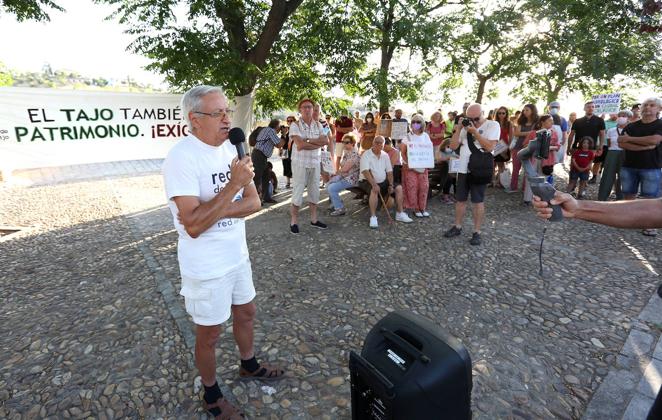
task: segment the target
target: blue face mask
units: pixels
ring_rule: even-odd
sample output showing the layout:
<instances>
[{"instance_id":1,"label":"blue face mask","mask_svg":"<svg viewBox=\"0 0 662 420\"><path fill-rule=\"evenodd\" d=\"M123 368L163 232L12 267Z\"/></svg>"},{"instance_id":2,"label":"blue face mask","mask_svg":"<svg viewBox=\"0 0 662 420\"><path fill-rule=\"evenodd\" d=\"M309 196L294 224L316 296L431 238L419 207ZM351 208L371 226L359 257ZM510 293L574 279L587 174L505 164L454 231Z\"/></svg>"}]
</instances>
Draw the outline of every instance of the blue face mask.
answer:
<instances>
[{"instance_id":1,"label":"blue face mask","mask_svg":"<svg viewBox=\"0 0 662 420\"><path fill-rule=\"evenodd\" d=\"M416 130L420 130L422 127L423 126L419 123L412 123L412 129Z\"/></svg>"},{"instance_id":2,"label":"blue face mask","mask_svg":"<svg viewBox=\"0 0 662 420\"><path fill-rule=\"evenodd\" d=\"M550 114L553 115L557 115L559 111L559 108L553 107L554 108L550 108Z\"/></svg>"}]
</instances>

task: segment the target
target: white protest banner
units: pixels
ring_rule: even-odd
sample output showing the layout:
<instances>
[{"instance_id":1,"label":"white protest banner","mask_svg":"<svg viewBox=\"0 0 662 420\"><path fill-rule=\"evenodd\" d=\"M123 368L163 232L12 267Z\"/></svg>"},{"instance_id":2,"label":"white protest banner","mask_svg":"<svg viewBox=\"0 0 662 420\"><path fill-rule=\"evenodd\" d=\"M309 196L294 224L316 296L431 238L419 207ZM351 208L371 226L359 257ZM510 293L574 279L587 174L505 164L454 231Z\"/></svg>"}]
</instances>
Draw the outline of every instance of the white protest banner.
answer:
<instances>
[{"instance_id":1,"label":"white protest banner","mask_svg":"<svg viewBox=\"0 0 662 420\"><path fill-rule=\"evenodd\" d=\"M622 93L613 93L609 94L592 95L592 100L595 106L595 111L593 112L597 115L604 113L619 113L620 108Z\"/></svg>"},{"instance_id":2,"label":"white protest banner","mask_svg":"<svg viewBox=\"0 0 662 420\"><path fill-rule=\"evenodd\" d=\"M392 124L391 131L391 135L390 137L397 140L405 138L407 136L408 128L408 123L403 121L393 121Z\"/></svg>"},{"instance_id":3,"label":"white protest banner","mask_svg":"<svg viewBox=\"0 0 662 420\"><path fill-rule=\"evenodd\" d=\"M113 161L164 158L171 147L182 137L189 133L183 121L179 104L182 95L46 89L0 87L0 165L10 166L16 169Z\"/></svg>"},{"instance_id":4,"label":"white protest banner","mask_svg":"<svg viewBox=\"0 0 662 420\"><path fill-rule=\"evenodd\" d=\"M434 168L434 148L432 142L407 142L407 163L410 168L415 169Z\"/></svg>"}]
</instances>

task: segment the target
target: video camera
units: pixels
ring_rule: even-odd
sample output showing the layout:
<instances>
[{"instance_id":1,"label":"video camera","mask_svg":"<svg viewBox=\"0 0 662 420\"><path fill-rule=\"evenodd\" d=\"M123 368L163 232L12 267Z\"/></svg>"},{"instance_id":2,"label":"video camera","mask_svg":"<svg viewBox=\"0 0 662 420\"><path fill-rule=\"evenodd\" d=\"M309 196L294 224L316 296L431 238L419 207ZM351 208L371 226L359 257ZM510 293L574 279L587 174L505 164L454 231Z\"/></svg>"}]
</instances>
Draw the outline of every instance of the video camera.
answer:
<instances>
[{"instance_id":1,"label":"video camera","mask_svg":"<svg viewBox=\"0 0 662 420\"><path fill-rule=\"evenodd\" d=\"M521 160L526 173L526 177L534 194L549 203L553 198L556 192L553 186L547 183L544 176L540 176L531 161L532 157L541 160L549 158L551 139L551 131L544 129L536 132L536 138L530 141L527 147L518 152L518 158ZM560 206L550 204L553 210L552 217L548 220L553 221L559 221L563 219L562 212Z\"/></svg>"}]
</instances>

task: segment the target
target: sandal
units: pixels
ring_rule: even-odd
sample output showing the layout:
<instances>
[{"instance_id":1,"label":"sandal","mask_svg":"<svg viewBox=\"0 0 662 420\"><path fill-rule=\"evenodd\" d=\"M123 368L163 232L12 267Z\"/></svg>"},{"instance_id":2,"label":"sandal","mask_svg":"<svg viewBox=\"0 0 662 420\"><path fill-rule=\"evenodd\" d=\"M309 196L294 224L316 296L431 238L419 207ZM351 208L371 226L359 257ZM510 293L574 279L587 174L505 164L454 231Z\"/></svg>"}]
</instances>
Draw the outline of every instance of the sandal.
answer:
<instances>
[{"instance_id":1,"label":"sandal","mask_svg":"<svg viewBox=\"0 0 662 420\"><path fill-rule=\"evenodd\" d=\"M285 371L281 368L277 366L262 363L258 369L254 372L250 372L242 367L240 365L239 373L240 379L249 380L258 379L256 380L270 381L281 380L284 376Z\"/></svg>"},{"instance_id":2,"label":"sandal","mask_svg":"<svg viewBox=\"0 0 662 420\"><path fill-rule=\"evenodd\" d=\"M646 236L653 237L657 236L657 230L655 229L643 229L642 232L642 234Z\"/></svg>"},{"instance_id":3,"label":"sandal","mask_svg":"<svg viewBox=\"0 0 662 420\"><path fill-rule=\"evenodd\" d=\"M214 417L215 420L237 420L244 419L245 415L236 407L228 401L225 397L220 397L215 403L209 404L202 398L204 409L212 415L210 409L217 408L221 410L221 414Z\"/></svg>"}]
</instances>

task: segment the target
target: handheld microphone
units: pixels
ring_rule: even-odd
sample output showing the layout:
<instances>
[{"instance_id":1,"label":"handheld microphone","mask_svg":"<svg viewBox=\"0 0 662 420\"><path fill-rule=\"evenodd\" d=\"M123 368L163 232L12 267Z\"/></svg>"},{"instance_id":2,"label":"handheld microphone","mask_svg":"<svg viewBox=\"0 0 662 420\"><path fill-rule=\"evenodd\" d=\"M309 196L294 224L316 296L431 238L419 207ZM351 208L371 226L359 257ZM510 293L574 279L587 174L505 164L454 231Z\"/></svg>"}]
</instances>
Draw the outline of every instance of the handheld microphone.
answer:
<instances>
[{"instance_id":1,"label":"handheld microphone","mask_svg":"<svg viewBox=\"0 0 662 420\"><path fill-rule=\"evenodd\" d=\"M245 155L245 151L244 146L246 139L244 131L238 127L234 127L229 132L229 140L236 148L239 160L243 159Z\"/></svg>"}]
</instances>

